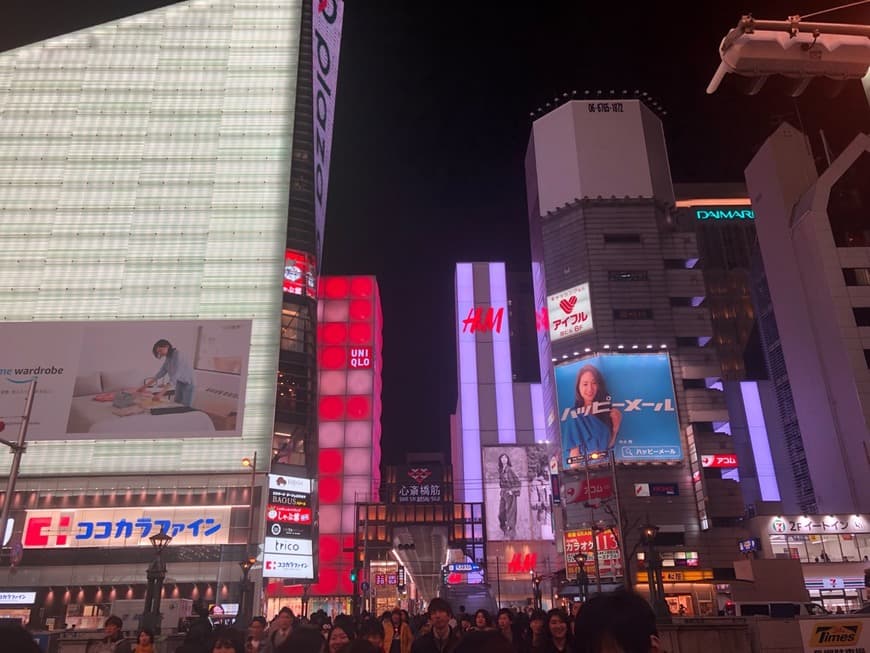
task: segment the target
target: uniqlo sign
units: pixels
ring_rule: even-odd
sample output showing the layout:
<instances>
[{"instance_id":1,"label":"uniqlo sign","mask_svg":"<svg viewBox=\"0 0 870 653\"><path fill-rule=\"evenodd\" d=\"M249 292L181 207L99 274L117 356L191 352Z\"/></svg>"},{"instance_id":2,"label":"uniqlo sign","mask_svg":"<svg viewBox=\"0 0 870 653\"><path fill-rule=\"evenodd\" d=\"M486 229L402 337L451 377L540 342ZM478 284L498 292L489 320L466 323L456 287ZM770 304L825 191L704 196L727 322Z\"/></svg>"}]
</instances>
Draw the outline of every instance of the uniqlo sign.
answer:
<instances>
[{"instance_id":1,"label":"uniqlo sign","mask_svg":"<svg viewBox=\"0 0 870 653\"><path fill-rule=\"evenodd\" d=\"M589 289L589 283L584 283L574 287L549 296L547 300L547 315L550 340L554 341L564 338L591 332L593 327Z\"/></svg>"},{"instance_id":2,"label":"uniqlo sign","mask_svg":"<svg viewBox=\"0 0 870 653\"><path fill-rule=\"evenodd\" d=\"M701 466L705 468L734 468L738 467L738 462L736 454L715 454L711 455L701 455Z\"/></svg>"}]
</instances>

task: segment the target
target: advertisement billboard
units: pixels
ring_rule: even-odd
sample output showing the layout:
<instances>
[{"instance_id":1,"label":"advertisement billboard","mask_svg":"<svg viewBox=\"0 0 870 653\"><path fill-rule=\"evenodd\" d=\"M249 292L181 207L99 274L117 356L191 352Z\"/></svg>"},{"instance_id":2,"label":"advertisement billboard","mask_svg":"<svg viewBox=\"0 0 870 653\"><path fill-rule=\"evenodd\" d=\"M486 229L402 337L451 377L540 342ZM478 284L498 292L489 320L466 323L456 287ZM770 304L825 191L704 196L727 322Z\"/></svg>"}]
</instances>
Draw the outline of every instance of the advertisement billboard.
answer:
<instances>
[{"instance_id":1,"label":"advertisement billboard","mask_svg":"<svg viewBox=\"0 0 870 653\"><path fill-rule=\"evenodd\" d=\"M313 484L310 479L274 474L269 474L268 504L266 510L266 533L264 541L264 561L263 573L264 577L310 580L315 579L314 548L314 538L315 518L311 493Z\"/></svg>"},{"instance_id":2,"label":"advertisement billboard","mask_svg":"<svg viewBox=\"0 0 870 653\"><path fill-rule=\"evenodd\" d=\"M316 265L313 257L301 251L286 249L283 278L283 293L316 298Z\"/></svg>"},{"instance_id":3,"label":"advertisement billboard","mask_svg":"<svg viewBox=\"0 0 870 653\"><path fill-rule=\"evenodd\" d=\"M601 354L555 367L562 451L561 461L563 469L582 469L591 462L591 454L612 449L617 462L630 463L678 461L683 457L670 363L667 353L649 354Z\"/></svg>"},{"instance_id":4,"label":"advertisement billboard","mask_svg":"<svg viewBox=\"0 0 870 653\"><path fill-rule=\"evenodd\" d=\"M572 530L564 532L564 549L566 560L566 578L576 577L578 570L578 564L573 556L584 553L587 557L585 567L588 575L594 579L595 573L594 551L597 546L598 560L598 567L602 577L619 577L623 574L617 531L611 527L596 533L594 545L591 529Z\"/></svg>"},{"instance_id":5,"label":"advertisement billboard","mask_svg":"<svg viewBox=\"0 0 870 653\"><path fill-rule=\"evenodd\" d=\"M584 283L547 297L547 312L549 324L549 335L551 341L592 332L593 326L589 288L589 283Z\"/></svg>"},{"instance_id":6,"label":"advertisement billboard","mask_svg":"<svg viewBox=\"0 0 870 653\"><path fill-rule=\"evenodd\" d=\"M163 531L172 537L173 545L217 545L230 543L231 506L200 506L196 507L127 507L123 508L28 510L25 515L22 539L23 547L30 549L81 548L91 547L112 548L143 546L150 547L151 543L148 538Z\"/></svg>"},{"instance_id":7,"label":"advertisement billboard","mask_svg":"<svg viewBox=\"0 0 870 653\"><path fill-rule=\"evenodd\" d=\"M0 415L20 415L30 379L36 378L38 383L27 436L29 440L146 438L213 436L238 436L241 432L251 332L251 320L204 320L196 321L63 322L11 323L2 325L3 341L16 343L4 351L0 363Z\"/></svg>"},{"instance_id":8,"label":"advertisement billboard","mask_svg":"<svg viewBox=\"0 0 870 653\"><path fill-rule=\"evenodd\" d=\"M483 448L483 475L484 495L487 525L487 540L494 541L552 540L554 536L551 515L551 484L548 463L548 453L546 445L530 445L526 446L495 446Z\"/></svg>"},{"instance_id":9,"label":"advertisement billboard","mask_svg":"<svg viewBox=\"0 0 870 653\"><path fill-rule=\"evenodd\" d=\"M331 148L337 87L344 4L343 0L308 0L313 6L312 34L313 60L314 129L315 175L315 208L316 254L322 262L322 251L325 223L331 153Z\"/></svg>"}]
</instances>

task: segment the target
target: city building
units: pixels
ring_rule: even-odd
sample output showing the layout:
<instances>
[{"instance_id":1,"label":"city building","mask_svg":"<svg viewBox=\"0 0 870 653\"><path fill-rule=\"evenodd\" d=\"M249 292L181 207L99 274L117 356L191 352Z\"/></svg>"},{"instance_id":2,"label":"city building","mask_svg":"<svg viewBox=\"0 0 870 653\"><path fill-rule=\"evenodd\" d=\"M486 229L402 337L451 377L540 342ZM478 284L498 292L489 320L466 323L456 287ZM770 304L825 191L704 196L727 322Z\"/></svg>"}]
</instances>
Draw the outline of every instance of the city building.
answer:
<instances>
[{"instance_id":1,"label":"city building","mask_svg":"<svg viewBox=\"0 0 870 653\"><path fill-rule=\"evenodd\" d=\"M484 503L486 552L485 561L471 559L466 562L484 563L485 579L500 605L524 606L533 595L533 578L541 577L541 591L549 603L552 597L552 581L564 567L563 558L557 555L554 540L550 470L550 444L547 439L543 399L539 383L515 382L512 364L515 344L513 320L520 322L533 316L531 301L527 315L512 314L513 298L504 262L477 262L456 264L456 327L459 384L457 410L451 421L451 449L455 493L458 503Z\"/></svg>"},{"instance_id":2,"label":"city building","mask_svg":"<svg viewBox=\"0 0 870 653\"><path fill-rule=\"evenodd\" d=\"M869 598L862 579L869 553L867 517L870 495L867 489L870 403L870 225L866 218L869 199L866 181L870 172L870 137L860 134L819 173L804 133L784 122L764 143L746 169L747 185L755 214L760 258L755 267L760 333L784 428L782 447L770 446L774 461L792 473L779 476L781 488L790 490L779 512L768 511L751 520L748 525L763 557L787 557L802 560L807 589L829 607L856 607Z\"/></svg>"},{"instance_id":3,"label":"city building","mask_svg":"<svg viewBox=\"0 0 870 653\"><path fill-rule=\"evenodd\" d=\"M148 539L162 531L172 539L161 555L167 569L164 598L200 600L229 615L238 610L247 579L255 581L251 610L262 611L262 577L307 581L317 577L314 538L278 532L275 547L300 546L259 555L264 521L272 525L312 515L312 478L317 466L316 426L315 283L323 231L342 4L336 1L267 0L256 2L185 2L107 23L0 54L0 136L5 144L0 160L0 310L4 346L0 410L7 436L24 414L27 391L37 385L19 469L11 468L16 492L3 498L13 524L7 550L14 567L0 570L0 589L23 600L3 607L37 627L98 627L118 600L144 601L147 568L156 558ZM163 629L178 628L178 622L165 617Z\"/></svg>"},{"instance_id":4,"label":"city building","mask_svg":"<svg viewBox=\"0 0 870 653\"><path fill-rule=\"evenodd\" d=\"M733 579L744 510L732 437L720 428L730 420L724 395L719 384L723 375L710 309L695 226L680 221L661 121L652 109L639 99L603 98L568 101L534 120L525 160L536 314L541 315L538 337L547 440L561 443L555 458L560 473L562 534L557 539L570 582L581 564L576 552L586 554L586 574L605 588L624 582L647 592L648 555L655 564L660 556L664 598L672 612L690 615L715 614L725 600L716 587ZM659 527L652 549L641 543L642 526ZM584 594L576 585L565 592ZM593 385L599 391L586 397Z\"/></svg>"}]
</instances>

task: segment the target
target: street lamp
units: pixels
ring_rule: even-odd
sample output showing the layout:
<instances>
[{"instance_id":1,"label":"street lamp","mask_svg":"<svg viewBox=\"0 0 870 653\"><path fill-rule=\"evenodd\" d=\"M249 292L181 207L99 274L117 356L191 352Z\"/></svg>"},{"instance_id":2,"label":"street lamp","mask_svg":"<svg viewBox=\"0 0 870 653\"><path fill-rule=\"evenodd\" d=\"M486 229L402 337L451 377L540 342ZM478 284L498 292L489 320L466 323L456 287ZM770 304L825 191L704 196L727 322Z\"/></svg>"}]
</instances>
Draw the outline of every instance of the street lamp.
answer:
<instances>
[{"instance_id":1,"label":"street lamp","mask_svg":"<svg viewBox=\"0 0 870 653\"><path fill-rule=\"evenodd\" d=\"M532 578L533 588L533 604L535 609L542 609L542 594L541 590L542 576L538 575L534 570L530 572Z\"/></svg>"},{"instance_id":2,"label":"street lamp","mask_svg":"<svg viewBox=\"0 0 870 653\"><path fill-rule=\"evenodd\" d=\"M574 555L574 560L578 567L577 574L578 593L580 594L581 601L585 602L588 597L588 587L589 581L586 569L587 554L582 552Z\"/></svg>"},{"instance_id":3,"label":"street lamp","mask_svg":"<svg viewBox=\"0 0 870 653\"><path fill-rule=\"evenodd\" d=\"M655 541L659 531L659 526L648 524L641 527L641 538L646 550L645 557L647 572L647 577L650 595L650 601L658 622L663 623L670 622L670 611L665 600L662 576L662 562L661 557L655 545Z\"/></svg>"},{"instance_id":4,"label":"street lamp","mask_svg":"<svg viewBox=\"0 0 870 653\"><path fill-rule=\"evenodd\" d=\"M249 553L251 552L250 548L254 543L254 539L253 535L255 519L254 520L255 502L255 492L257 464L257 453L255 450L252 457L244 457L241 462L242 466L250 468L251 474L249 493L249 498L250 502L249 511L248 537Z\"/></svg>"},{"instance_id":5,"label":"street lamp","mask_svg":"<svg viewBox=\"0 0 870 653\"><path fill-rule=\"evenodd\" d=\"M251 569L256 562L256 558L252 556L238 563L242 570L242 577L240 581L239 602L239 606L236 618L236 623L242 627L246 627L253 617L252 610L251 601L253 593L249 579L249 573Z\"/></svg>"},{"instance_id":6,"label":"street lamp","mask_svg":"<svg viewBox=\"0 0 870 653\"><path fill-rule=\"evenodd\" d=\"M166 574L166 567L161 555L173 538L163 530L148 538L154 548L155 556L147 570L147 585L144 610L141 620L140 628L149 629L156 634L160 634L160 627L162 616L160 612L161 591Z\"/></svg>"}]
</instances>

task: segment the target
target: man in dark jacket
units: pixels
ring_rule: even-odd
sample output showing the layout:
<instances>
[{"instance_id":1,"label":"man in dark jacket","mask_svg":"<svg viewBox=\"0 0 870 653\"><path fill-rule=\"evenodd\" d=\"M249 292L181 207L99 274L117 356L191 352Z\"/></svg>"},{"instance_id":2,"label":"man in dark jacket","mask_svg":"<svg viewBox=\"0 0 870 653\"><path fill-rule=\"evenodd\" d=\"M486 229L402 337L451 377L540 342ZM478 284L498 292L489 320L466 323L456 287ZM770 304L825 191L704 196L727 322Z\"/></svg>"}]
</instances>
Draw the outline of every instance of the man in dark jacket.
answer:
<instances>
[{"instance_id":1,"label":"man in dark jacket","mask_svg":"<svg viewBox=\"0 0 870 653\"><path fill-rule=\"evenodd\" d=\"M132 653L132 647L130 641L124 638L122 630L123 626L123 622L118 616L112 615L106 619L104 627L105 636L95 648L95 651L102 653Z\"/></svg>"},{"instance_id":2,"label":"man in dark jacket","mask_svg":"<svg viewBox=\"0 0 870 653\"><path fill-rule=\"evenodd\" d=\"M450 627L451 609L448 603L443 599L437 597L431 600L428 611L431 628L429 632L418 637L411 648L411 653L452 653L459 643L459 634Z\"/></svg>"}]
</instances>

